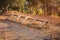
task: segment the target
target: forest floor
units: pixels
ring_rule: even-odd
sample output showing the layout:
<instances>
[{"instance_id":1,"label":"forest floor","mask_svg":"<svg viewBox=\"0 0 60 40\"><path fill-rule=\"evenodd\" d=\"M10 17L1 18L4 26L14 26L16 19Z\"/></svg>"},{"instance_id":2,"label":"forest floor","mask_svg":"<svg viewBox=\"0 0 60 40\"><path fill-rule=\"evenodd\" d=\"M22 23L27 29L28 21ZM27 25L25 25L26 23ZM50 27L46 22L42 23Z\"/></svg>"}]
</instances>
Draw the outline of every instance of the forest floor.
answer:
<instances>
[{"instance_id":1,"label":"forest floor","mask_svg":"<svg viewBox=\"0 0 60 40\"><path fill-rule=\"evenodd\" d=\"M12 22L8 20L1 20L6 18L7 17L3 16L0 16L0 40L60 40L60 18L57 18L49 16L43 16L31 15L27 15L30 16L33 18L37 18L43 20L48 20L48 25L47 26L40 29L33 28L29 26L25 25ZM4 18L4 17L5 17L5 18Z\"/></svg>"}]
</instances>

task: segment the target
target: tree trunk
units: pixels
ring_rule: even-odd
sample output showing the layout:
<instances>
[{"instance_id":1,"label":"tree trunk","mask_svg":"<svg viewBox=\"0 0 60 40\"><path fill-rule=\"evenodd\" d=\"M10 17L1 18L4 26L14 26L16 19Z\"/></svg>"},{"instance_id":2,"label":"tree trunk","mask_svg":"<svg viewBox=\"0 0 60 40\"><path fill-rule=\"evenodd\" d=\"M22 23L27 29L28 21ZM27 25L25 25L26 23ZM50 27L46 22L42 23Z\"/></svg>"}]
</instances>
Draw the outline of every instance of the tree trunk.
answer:
<instances>
[{"instance_id":1,"label":"tree trunk","mask_svg":"<svg viewBox=\"0 0 60 40\"><path fill-rule=\"evenodd\" d=\"M43 3L43 7L44 13L43 15L45 16L46 12L45 3Z\"/></svg>"}]
</instances>

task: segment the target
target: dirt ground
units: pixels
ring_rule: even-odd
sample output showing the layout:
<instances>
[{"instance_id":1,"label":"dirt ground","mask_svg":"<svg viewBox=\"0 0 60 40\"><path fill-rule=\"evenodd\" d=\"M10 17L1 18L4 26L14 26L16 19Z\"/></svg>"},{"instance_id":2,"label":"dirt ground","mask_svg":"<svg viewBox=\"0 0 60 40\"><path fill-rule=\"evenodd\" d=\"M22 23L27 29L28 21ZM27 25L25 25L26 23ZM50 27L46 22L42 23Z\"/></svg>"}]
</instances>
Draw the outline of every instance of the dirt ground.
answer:
<instances>
[{"instance_id":1,"label":"dirt ground","mask_svg":"<svg viewBox=\"0 0 60 40\"><path fill-rule=\"evenodd\" d=\"M33 15L35 16L31 15L29 15L33 18L37 18L43 20L48 20L48 25L45 27L38 29L40 28L33 28L30 26L25 25L17 23L12 22L8 20L2 20L1 18L0 23L0 40L60 40L60 18L56 18L49 16L41 16Z\"/></svg>"}]
</instances>

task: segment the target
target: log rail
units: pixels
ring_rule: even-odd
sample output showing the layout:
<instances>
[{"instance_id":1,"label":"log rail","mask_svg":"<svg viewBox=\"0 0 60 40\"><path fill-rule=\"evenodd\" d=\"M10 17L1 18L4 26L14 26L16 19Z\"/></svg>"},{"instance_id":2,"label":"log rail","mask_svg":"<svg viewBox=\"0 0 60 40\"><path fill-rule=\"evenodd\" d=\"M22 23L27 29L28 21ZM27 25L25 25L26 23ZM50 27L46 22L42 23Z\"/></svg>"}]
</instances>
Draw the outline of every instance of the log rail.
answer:
<instances>
[{"instance_id":1,"label":"log rail","mask_svg":"<svg viewBox=\"0 0 60 40\"><path fill-rule=\"evenodd\" d=\"M41 20L36 18L32 18L29 16L19 15L13 14L15 15L10 15L7 19L14 22L19 23L26 25L32 26L34 27L38 27L47 26L48 22L48 20ZM32 20L30 22L26 20ZM34 24L35 25L33 25L33 24Z\"/></svg>"}]
</instances>

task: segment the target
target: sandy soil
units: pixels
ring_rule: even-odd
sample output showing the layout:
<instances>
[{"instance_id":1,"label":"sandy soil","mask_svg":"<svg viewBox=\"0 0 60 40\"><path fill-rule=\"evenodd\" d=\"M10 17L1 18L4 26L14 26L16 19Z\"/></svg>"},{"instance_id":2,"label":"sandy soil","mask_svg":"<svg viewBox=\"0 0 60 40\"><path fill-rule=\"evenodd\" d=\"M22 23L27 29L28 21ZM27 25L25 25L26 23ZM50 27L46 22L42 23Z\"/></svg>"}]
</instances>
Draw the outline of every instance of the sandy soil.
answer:
<instances>
[{"instance_id":1,"label":"sandy soil","mask_svg":"<svg viewBox=\"0 0 60 40\"><path fill-rule=\"evenodd\" d=\"M0 40L60 40L60 27L54 27L50 25L50 26L43 28L39 29L37 28L32 28L32 27L20 24L8 21L9 20L4 20L6 21L0 21L1 26L4 26L1 28L0 26L0 33L1 37L0 35ZM4 27L6 26L2 24L6 24L8 26Z\"/></svg>"},{"instance_id":2,"label":"sandy soil","mask_svg":"<svg viewBox=\"0 0 60 40\"><path fill-rule=\"evenodd\" d=\"M12 22L8 20L0 20L0 40L60 40L60 18L56 18L49 16L38 16L34 15L36 16L30 15L32 18L37 18L43 20L48 20L49 22L47 26L39 29L40 28L33 28L33 27L21 24Z\"/></svg>"}]
</instances>

